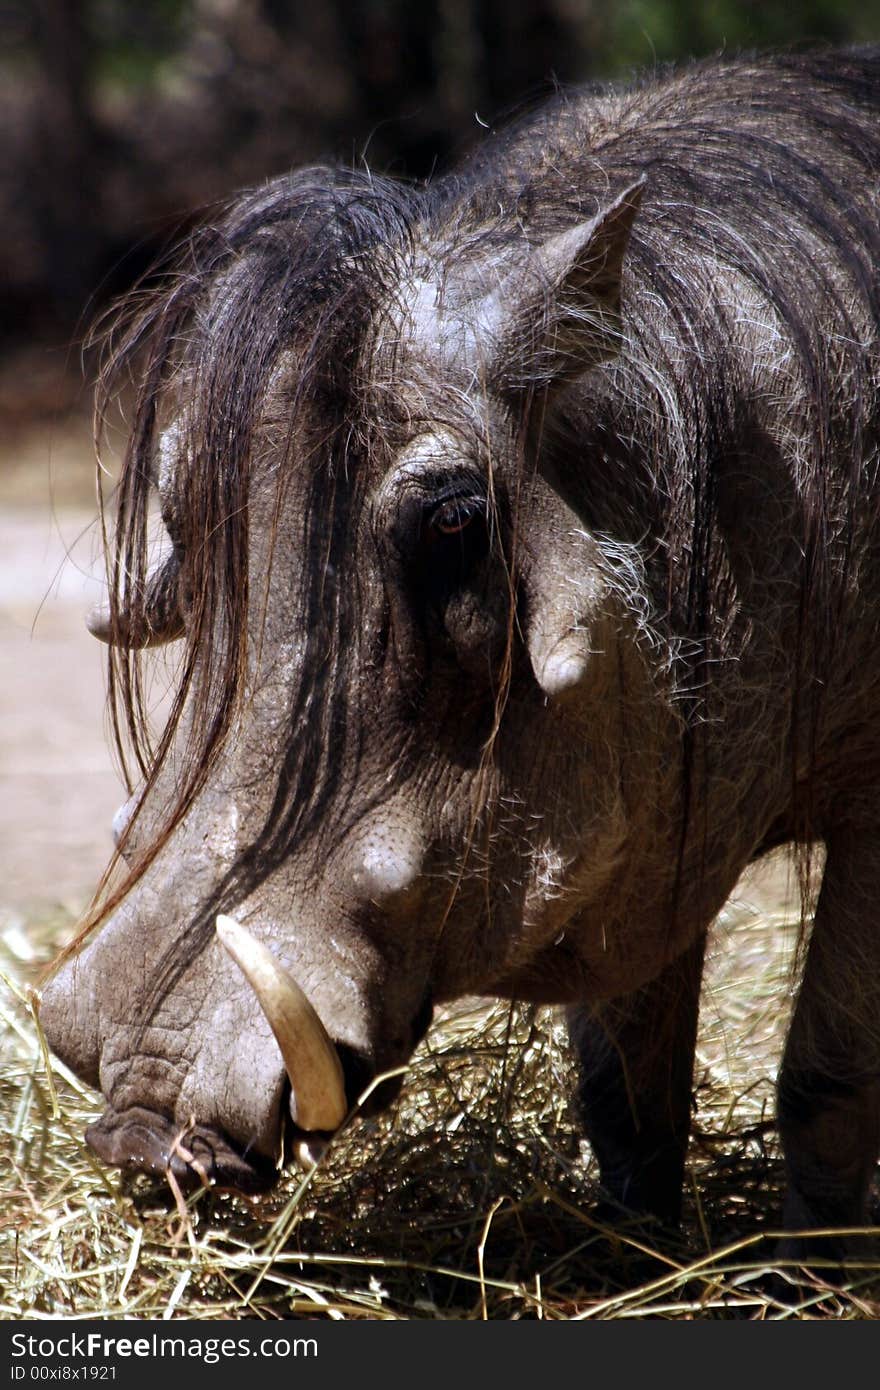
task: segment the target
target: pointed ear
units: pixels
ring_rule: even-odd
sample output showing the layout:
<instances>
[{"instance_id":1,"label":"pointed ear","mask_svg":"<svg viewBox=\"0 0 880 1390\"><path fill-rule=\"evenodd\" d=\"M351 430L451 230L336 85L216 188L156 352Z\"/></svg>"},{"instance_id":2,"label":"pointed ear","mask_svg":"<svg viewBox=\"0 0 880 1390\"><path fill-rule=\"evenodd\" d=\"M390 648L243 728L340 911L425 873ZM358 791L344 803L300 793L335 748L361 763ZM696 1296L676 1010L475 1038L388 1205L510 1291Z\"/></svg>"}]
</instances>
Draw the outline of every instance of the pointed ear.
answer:
<instances>
[{"instance_id":1,"label":"pointed ear","mask_svg":"<svg viewBox=\"0 0 880 1390\"><path fill-rule=\"evenodd\" d=\"M632 225L638 211L645 179L638 180L591 219L553 236L535 249L525 270L512 271L491 295L484 323L494 338L492 379L506 392L521 392L530 388L543 390L572 381L593 365L617 354L620 332L620 289L622 266Z\"/></svg>"}]
</instances>

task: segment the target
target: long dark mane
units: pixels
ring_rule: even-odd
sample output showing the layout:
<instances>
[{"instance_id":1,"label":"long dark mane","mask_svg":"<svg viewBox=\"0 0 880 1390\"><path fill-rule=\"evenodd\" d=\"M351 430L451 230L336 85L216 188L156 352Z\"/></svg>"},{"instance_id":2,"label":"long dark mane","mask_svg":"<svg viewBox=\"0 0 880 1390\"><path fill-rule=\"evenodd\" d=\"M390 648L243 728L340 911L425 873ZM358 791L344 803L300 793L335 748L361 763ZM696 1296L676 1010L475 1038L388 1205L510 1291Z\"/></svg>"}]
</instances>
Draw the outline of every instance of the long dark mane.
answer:
<instances>
[{"instance_id":1,"label":"long dark mane","mask_svg":"<svg viewBox=\"0 0 880 1390\"><path fill-rule=\"evenodd\" d=\"M339 754L350 734L334 668L359 637L353 596L327 583L326 574L339 566L357 493L364 434L352 410L359 345L390 277L390 264L366 259L376 247L406 246L419 201L419 192L364 174L319 167L291 174L237 199L193 234L113 316L106 332L97 414L99 445L112 402L135 384L133 413L116 493L112 539L102 507L112 613L126 612L133 628L143 624L150 562L149 524L163 452L183 461L181 491L162 519L182 565L187 617L172 705L157 742L153 740L148 699L150 657L121 643L109 650L109 700L117 749L130 789L138 783L141 807L174 749L177 794L158 833L138 854L123 882L94 906L84 931L106 916L153 860L209 778L242 702L247 665L248 559L248 493L256 432L274 372L286 351L296 352L296 383L279 440L278 483L282 490L302 403L320 402L321 430L309 444L320 465L312 470L312 489L301 541L309 583L305 605L307 645L296 706L290 712L290 742L259 848L263 864L290 835L307 833L331 802ZM193 925L187 949L198 949L232 884L250 876L258 847L253 845ZM119 847L122 854L138 823L136 814Z\"/></svg>"},{"instance_id":2,"label":"long dark mane","mask_svg":"<svg viewBox=\"0 0 880 1390\"><path fill-rule=\"evenodd\" d=\"M369 438L362 369L364 338L421 236L453 259L524 237L533 242L594 212L601 200L646 175L645 205L633 234L625 279L626 337L622 354L590 387L603 406L588 418L575 395L548 425L544 446L559 455L590 459L595 530L635 544L649 524L654 540L651 562L665 580L668 610L658 617L690 642L681 696L689 728L706 716L705 693L742 593L725 528L724 464L753 426L743 419L749 365L732 333L727 272L739 295L745 286L800 386L786 419L796 508L798 654L789 671L794 770L817 739L821 697L867 512L875 510L880 240L875 191L880 159L880 53L863 50L841 55L820 52L697 65L671 77L647 79L631 93L562 93L551 106L486 142L459 170L425 189L332 169L305 170L241 197L199 230L126 306L111 327L99 414L130 379L136 383L134 410L108 549L114 607L136 604L146 591L148 518L163 430L177 419L174 449L187 460L185 493L165 525L186 563L189 615L171 714L155 746L149 735L142 654L119 647L110 651L110 698L119 753L149 791L174 748L179 793L162 829L123 882L94 909L87 928L121 900L181 819L215 766L241 703L246 663L248 485L254 436L270 381L283 352L295 353L297 368L290 427L320 400L321 432L309 444L320 457L302 537L309 577L305 663L267 826L186 935L188 960L201 948L218 903L298 835L309 833L333 801L338 752L353 735L334 670L358 637L356 597L321 581L343 553L363 471L357 461ZM801 807L800 838L810 838L809 779L793 771ZM688 756L683 776L692 780L702 772ZM291 438L280 444L279 486Z\"/></svg>"},{"instance_id":3,"label":"long dark mane","mask_svg":"<svg viewBox=\"0 0 880 1390\"><path fill-rule=\"evenodd\" d=\"M588 470L590 485L570 488L592 530L639 545L654 563L653 592L667 594L661 628L686 643L677 690L685 718L682 864L685 840L710 834L690 821L695 801L709 816L707 742L695 748L695 731L729 712L716 704L719 666L738 660L749 617L748 573L755 563L736 550L765 540L749 511L777 508L779 556L765 554L757 564L797 590L793 660L771 674L789 688L788 756L791 773L791 815L756 851L777 838L798 841L805 909L815 826L812 771L853 590L876 521L880 372L880 231L875 176L880 158L880 48L787 53L698 64L644 81L631 91L563 92L549 108L483 145L461 177L473 221L506 215L508 237L523 225L533 241L571 224L643 173L647 181L642 209L633 229L624 278L625 342L619 358L562 406L556 420L554 477ZM752 386L771 351L780 382L776 438L754 414ZM773 494L776 484L763 465L772 454L783 459L791 496L784 506ZM747 300L757 322L752 345L736 331L735 300Z\"/></svg>"}]
</instances>

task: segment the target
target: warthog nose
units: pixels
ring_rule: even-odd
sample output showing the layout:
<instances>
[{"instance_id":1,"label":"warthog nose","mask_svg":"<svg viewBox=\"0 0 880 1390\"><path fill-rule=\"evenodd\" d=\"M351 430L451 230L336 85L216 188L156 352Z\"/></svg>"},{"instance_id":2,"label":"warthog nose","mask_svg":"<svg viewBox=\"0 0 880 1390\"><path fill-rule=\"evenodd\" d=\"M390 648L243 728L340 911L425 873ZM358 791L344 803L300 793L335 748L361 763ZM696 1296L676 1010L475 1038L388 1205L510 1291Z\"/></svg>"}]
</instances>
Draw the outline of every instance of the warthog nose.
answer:
<instances>
[{"instance_id":1,"label":"warthog nose","mask_svg":"<svg viewBox=\"0 0 880 1390\"><path fill-rule=\"evenodd\" d=\"M353 855L352 882L358 895L380 905L407 895L416 887L421 875L424 857L424 847L420 835L408 828L390 821L372 822L357 844Z\"/></svg>"}]
</instances>

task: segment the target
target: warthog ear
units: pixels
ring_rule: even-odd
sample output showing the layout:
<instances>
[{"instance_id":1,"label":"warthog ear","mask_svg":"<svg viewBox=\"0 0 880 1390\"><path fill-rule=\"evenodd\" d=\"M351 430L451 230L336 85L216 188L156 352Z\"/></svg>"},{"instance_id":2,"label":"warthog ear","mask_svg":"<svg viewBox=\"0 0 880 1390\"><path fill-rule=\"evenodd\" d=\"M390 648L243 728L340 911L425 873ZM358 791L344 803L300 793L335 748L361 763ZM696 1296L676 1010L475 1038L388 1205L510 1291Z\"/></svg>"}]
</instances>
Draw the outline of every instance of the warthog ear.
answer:
<instances>
[{"instance_id":1,"label":"warthog ear","mask_svg":"<svg viewBox=\"0 0 880 1390\"><path fill-rule=\"evenodd\" d=\"M87 617L86 624L91 634L107 644L134 649L162 645L179 637L185 632L180 603L180 559L174 551L147 575L141 604L125 602L115 615L108 603L97 605Z\"/></svg>"},{"instance_id":2,"label":"warthog ear","mask_svg":"<svg viewBox=\"0 0 880 1390\"><path fill-rule=\"evenodd\" d=\"M492 378L506 392L520 392L530 388L545 389L570 382L597 363L617 354L620 335L620 287L623 260L646 180L639 179L604 208L595 217L555 235L534 249L526 268L511 272L489 298L485 323L494 337Z\"/></svg>"}]
</instances>

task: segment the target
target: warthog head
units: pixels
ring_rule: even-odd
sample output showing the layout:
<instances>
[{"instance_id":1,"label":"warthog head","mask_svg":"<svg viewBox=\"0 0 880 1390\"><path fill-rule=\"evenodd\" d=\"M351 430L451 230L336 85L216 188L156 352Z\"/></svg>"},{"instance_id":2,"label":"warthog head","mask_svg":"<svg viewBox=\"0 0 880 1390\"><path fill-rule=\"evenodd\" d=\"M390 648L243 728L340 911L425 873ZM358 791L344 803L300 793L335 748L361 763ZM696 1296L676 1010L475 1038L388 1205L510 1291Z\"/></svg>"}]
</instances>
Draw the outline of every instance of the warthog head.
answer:
<instances>
[{"instance_id":1,"label":"warthog head","mask_svg":"<svg viewBox=\"0 0 880 1390\"><path fill-rule=\"evenodd\" d=\"M442 236L426 195L321 171L285 179L235 205L223 225L202 232L171 280L132 324L116 364L138 360L142 385L121 485L110 607L90 619L93 631L111 644L117 705L132 730L144 780L115 823L119 850L133 872L99 928L46 985L41 1013L52 1048L109 1099L89 1142L107 1161L258 1186L271 1180L287 1146L335 1128L372 1077L403 1065L427 1027L435 1002L478 991L545 1001L598 997L638 984L657 964L630 943L624 959L608 930L641 888L619 871L647 804L659 805L677 732L651 636L635 549L627 536L593 535L569 497L574 482L541 467L541 441L558 429L554 402L618 348L622 264L642 188L624 186L579 218L564 215L524 236L502 235L473 211L446 209ZM157 749L144 749L141 649L180 638L176 702ZM148 572L143 533L151 497L158 497L169 547ZM638 747L631 736L634 709L643 721Z\"/></svg>"}]
</instances>

